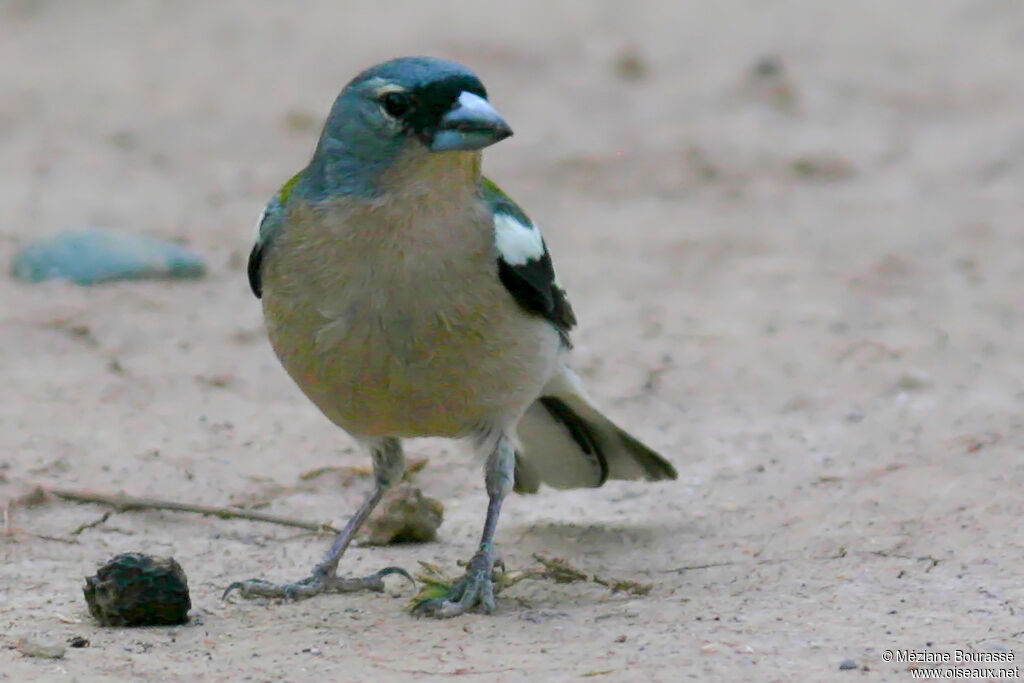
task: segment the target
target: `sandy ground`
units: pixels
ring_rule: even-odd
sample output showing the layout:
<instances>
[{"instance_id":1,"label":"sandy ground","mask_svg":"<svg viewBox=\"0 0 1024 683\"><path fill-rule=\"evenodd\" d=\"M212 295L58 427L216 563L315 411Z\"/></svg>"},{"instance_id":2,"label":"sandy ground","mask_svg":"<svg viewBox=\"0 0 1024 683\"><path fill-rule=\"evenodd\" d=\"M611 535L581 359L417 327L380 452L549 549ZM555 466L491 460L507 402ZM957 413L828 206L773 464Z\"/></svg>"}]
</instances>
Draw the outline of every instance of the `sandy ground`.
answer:
<instances>
[{"instance_id":1,"label":"sandy ground","mask_svg":"<svg viewBox=\"0 0 1024 683\"><path fill-rule=\"evenodd\" d=\"M649 597L613 596L599 586L522 583L502 597L497 614L440 622L416 620L403 611L408 590L398 582L384 595L330 596L295 604L223 603L218 594L232 579L300 577L318 559L328 541L279 526L166 512L121 513L72 537L103 509L59 502L9 508L0 556L0 680L437 680L461 674L476 680L842 680L911 680L908 663L883 663L885 649L1011 651L1021 665L1024 484L1024 235L1021 220L1024 173L1024 4L1000 1L644 3L490 3L52 2L0 2L0 261L31 237L87 224L180 239L209 256L211 274L200 282L122 284L92 288L0 282L0 500L18 498L37 484L124 492L218 505L269 500L268 511L311 520L342 519L361 499L365 482L300 481L300 473L328 465L368 463L293 387L268 347L242 270L255 218L269 194L307 159L321 120L340 86L360 68L398 54L428 53L462 60L478 71L517 134L488 153L486 168L541 224L580 319L575 364L607 411L672 459L681 479L669 484L612 483L599 490L543 493L508 501L498 537L510 567L528 566L535 551L564 556L588 571L653 583ZM188 572L194 606L190 626L123 630L94 627L82 601L82 578L117 551L173 554ZM431 460L416 482L447 505L440 540L427 545L353 549L343 566L354 575L425 559L449 567L472 554L485 506L481 472L459 444L423 440L410 453ZM22 636L62 641L79 634L92 642L58 660L23 657L13 645ZM751 76L756 63L775 54L783 74Z\"/></svg>"}]
</instances>

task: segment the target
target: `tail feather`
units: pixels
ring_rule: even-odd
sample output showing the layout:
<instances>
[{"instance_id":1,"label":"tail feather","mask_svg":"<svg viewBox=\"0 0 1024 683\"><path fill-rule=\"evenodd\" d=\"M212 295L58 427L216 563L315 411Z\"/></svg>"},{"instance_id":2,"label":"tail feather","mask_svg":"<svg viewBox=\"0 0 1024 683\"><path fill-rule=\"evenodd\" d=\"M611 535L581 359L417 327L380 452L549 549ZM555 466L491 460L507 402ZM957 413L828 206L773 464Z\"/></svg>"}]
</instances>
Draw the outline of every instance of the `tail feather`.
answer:
<instances>
[{"instance_id":1,"label":"tail feather","mask_svg":"<svg viewBox=\"0 0 1024 683\"><path fill-rule=\"evenodd\" d=\"M620 428L616 427L617 434L625 447L630 453L637 464L644 470L647 479L652 481L663 480L674 480L678 478L678 474L674 466L663 457L640 441Z\"/></svg>"},{"instance_id":2,"label":"tail feather","mask_svg":"<svg viewBox=\"0 0 1024 683\"><path fill-rule=\"evenodd\" d=\"M520 492L535 492L541 482L557 488L599 487L608 479L633 479L660 480L677 478L676 470L668 461L638 440L618 427L596 409L584 395L579 379L567 367L549 383L543 394L526 412L517 427L521 446L517 454L515 491Z\"/></svg>"}]
</instances>

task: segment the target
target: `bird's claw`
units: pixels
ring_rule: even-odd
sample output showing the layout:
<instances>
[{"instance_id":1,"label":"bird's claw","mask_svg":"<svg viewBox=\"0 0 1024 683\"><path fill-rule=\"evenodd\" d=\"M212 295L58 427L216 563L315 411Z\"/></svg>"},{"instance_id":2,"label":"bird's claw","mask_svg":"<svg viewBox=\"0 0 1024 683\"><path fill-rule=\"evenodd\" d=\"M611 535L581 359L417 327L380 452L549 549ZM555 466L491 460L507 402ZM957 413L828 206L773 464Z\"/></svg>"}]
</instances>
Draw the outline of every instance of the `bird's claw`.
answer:
<instances>
[{"instance_id":1,"label":"bird's claw","mask_svg":"<svg viewBox=\"0 0 1024 683\"><path fill-rule=\"evenodd\" d=\"M416 586L415 581L407 571L399 567L391 566L365 577L343 577L323 575L316 573L297 582L281 583L274 583L261 579L252 579L231 583L221 596L225 601L234 590L244 599L267 598L294 600L306 599L322 593L348 593L366 590L377 592L383 592L385 588L383 577L390 575L400 575Z\"/></svg>"},{"instance_id":2,"label":"bird's claw","mask_svg":"<svg viewBox=\"0 0 1024 683\"><path fill-rule=\"evenodd\" d=\"M495 563L487 553L478 553L468 565L465 575L453 584L445 597L424 599L413 606L412 613L417 616L440 618L448 618L460 615L479 607L486 613L495 611L494 583L492 573Z\"/></svg>"}]
</instances>

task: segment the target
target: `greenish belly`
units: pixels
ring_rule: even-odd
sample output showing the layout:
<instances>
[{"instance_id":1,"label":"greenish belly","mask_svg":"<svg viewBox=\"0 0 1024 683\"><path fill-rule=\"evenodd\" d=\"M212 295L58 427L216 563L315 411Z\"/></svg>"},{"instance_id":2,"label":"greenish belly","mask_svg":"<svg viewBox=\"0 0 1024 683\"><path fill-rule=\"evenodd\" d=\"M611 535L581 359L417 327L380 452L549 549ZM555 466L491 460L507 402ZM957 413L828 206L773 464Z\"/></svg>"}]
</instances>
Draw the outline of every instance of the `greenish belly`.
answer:
<instances>
[{"instance_id":1,"label":"greenish belly","mask_svg":"<svg viewBox=\"0 0 1024 683\"><path fill-rule=\"evenodd\" d=\"M271 297L265 299L271 341L284 366L306 395L334 422L356 436L463 436L482 424L522 412L539 393L557 353L557 334L539 320L530 319L515 308L488 311L456 306L444 311L406 311L363 318L354 313L348 320L329 320L298 307L276 307Z\"/></svg>"}]
</instances>

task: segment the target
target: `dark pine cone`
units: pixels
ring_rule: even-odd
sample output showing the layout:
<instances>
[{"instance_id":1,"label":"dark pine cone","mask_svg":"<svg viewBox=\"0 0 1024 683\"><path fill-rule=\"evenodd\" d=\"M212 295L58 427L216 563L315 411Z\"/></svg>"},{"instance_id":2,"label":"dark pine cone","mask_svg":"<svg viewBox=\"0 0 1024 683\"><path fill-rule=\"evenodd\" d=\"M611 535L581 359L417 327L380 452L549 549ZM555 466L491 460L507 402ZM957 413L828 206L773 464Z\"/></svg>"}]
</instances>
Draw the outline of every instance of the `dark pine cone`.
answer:
<instances>
[{"instance_id":1,"label":"dark pine cone","mask_svg":"<svg viewBox=\"0 0 1024 683\"><path fill-rule=\"evenodd\" d=\"M135 553L124 553L113 558L97 570L96 576L87 577L83 591L90 613L104 626L170 625L186 623L191 605L185 572L173 558L161 558Z\"/></svg>"}]
</instances>

